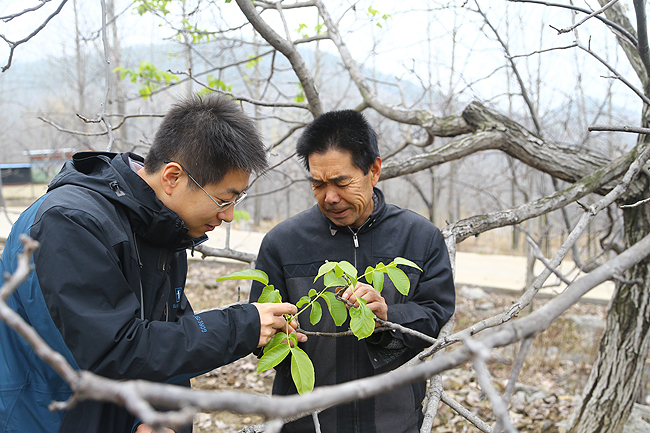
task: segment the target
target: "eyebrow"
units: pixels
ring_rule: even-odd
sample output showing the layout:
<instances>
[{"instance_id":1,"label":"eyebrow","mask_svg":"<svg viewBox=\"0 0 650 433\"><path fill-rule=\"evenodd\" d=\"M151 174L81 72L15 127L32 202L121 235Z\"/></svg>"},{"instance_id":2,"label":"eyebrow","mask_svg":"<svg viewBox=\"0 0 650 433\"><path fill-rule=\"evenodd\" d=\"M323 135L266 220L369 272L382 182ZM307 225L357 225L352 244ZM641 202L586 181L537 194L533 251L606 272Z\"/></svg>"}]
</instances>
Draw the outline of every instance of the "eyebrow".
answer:
<instances>
[{"instance_id":1,"label":"eyebrow","mask_svg":"<svg viewBox=\"0 0 650 433\"><path fill-rule=\"evenodd\" d=\"M313 183L332 182L336 183L350 179L350 176L343 175L332 178L323 180L313 178L312 176L307 176L307 180L308 180Z\"/></svg>"}]
</instances>

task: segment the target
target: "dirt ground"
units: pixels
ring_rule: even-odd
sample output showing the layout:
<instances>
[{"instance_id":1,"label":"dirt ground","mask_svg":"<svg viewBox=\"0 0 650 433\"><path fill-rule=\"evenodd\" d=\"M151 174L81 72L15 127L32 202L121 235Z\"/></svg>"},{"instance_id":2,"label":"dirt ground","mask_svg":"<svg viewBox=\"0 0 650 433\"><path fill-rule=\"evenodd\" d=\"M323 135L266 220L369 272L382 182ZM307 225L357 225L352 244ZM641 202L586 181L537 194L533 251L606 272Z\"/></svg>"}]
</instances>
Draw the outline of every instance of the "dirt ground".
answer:
<instances>
[{"instance_id":1,"label":"dirt ground","mask_svg":"<svg viewBox=\"0 0 650 433\"><path fill-rule=\"evenodd\" d=\"M597 353L597 348L604 325L606 310L604 305L581 303L574 306L555 322L551 328L537 337L525 364L511 406L511 417L521 432L560 432L585 384ZM218 276L240 269L241 265L228 265L214 261L208 262L191 262L188 276L187 293L196 311L234 302L248 298L247 282L233 282L213 283ZM273 372L255 373L256 357L249 356L230 365L220 368L194 379L193 387L204 389L234 389L253 393L270 394ZM463 329L478 321L498 314L511 305L517 296L501 293L489 293L473 287L457 287L456 331ZM492 423L490 407L479 387L471 366L467 364L460 368L446 372L442 376L445 391L488 423ZM239 432L244 427L265 421L260 417L244 416L224 412L209 414L201 414L195 418L195 433ZM496 350L489 366L496 388L504 390L518 346ZM479 431L445 405L441 404L434 425L436 432L466 432ZM534 306L538 308L546 301L536 300ZM521 315L529 314L527 308Z\"/></svg>"}]
</instances>

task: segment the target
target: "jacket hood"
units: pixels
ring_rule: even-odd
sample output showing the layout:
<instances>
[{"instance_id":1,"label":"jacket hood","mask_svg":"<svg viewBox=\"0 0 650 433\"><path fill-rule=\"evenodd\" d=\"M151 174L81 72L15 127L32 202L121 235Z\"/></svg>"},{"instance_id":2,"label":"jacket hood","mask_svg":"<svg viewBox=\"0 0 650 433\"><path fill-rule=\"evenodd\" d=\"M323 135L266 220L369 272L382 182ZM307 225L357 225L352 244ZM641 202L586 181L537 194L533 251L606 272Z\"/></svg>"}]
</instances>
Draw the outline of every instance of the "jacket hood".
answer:
<instances>
[{"instance_id":1,"label":"jacket hood","mask_svg":"<svg viewBox=\"0 0 650 433\"><path fill-rule=\"evenodd\" d=\"M79 152L66 162L60 172L52 181L48 187L48 192L65 185L74 185L92 190L124 209L133 231L154 246L178 249L182 249L197 245L207 239L206 234L199 238L192 238L187 235L188 230L179 216L160 201L153 190L130 166L129 158L142 164L145 160L140 156L132 153L90 152Z\"/></svg>"}]
</instances>

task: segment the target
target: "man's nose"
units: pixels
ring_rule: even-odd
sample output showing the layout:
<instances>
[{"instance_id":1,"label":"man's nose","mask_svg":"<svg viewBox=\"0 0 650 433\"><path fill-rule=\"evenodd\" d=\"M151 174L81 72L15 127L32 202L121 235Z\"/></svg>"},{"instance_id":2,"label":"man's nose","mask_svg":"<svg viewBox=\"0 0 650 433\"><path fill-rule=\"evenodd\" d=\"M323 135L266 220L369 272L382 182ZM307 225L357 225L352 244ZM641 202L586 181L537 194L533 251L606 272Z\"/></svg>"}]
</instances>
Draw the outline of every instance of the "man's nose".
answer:
<instances>
[{"instance_id":1,"label":"man's nose","mask_svg":"<svg viewBox=\"0 0 650 433\"><path fill-rule=\"evenodd\" d=\"M235 207L236 206L232 205L228 207L228 208L217 213L217 217L223 221L227 222L229 223L233 221L234 217L234 209Z\"/></svg>"},{"instance_id":2,"label":"man's nose","mask_svg":"<svg viewBox=\"0 0 650 433\"><path fill-rule=\"evenodd\" d=\"M325 192L325 202L329 204L337 203L340 201L340 197L338 191L338 189L334 186L327 186Z\"/></svg>"}]
</instances>

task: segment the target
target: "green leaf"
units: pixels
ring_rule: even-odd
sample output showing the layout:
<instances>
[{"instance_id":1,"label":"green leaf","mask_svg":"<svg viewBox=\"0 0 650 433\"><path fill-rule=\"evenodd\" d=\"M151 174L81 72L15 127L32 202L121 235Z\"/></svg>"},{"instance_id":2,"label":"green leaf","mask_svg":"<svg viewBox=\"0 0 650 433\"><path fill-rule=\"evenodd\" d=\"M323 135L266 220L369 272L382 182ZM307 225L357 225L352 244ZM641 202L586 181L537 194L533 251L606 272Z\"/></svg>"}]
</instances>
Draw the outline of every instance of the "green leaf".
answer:
<instances>
[{"instance_id":1,"label":"green leaf","mask_svg":"<svg viewBox=\"0 0 650 433\"><path fill-rule=\"evenodd\" d=\"M300 308L305 305L311 301L311 298L308 296L304 296L300 298L299 301L295 304L297 308Z\"/></svg>"},{"instance_id":2,"label":"green leaf","mask_svg":"<svg viewBox=\"0 0 650 433\"><path fill-rule=\"evenodd\" d=\"M371 336L375 328L374 314L366 304L366 299L358 298L360 306L356 308L350 308L350 327L354 334L359 340Z\"/></svg>"},{"instance_id":3,"label":"green leaf","mask_svg":"<svg viewBox=\"0 0 650 433\"><path fill-rule=\"evenodd\" d=\"M265 353L280 344L287 338L287 334L283 332L280 331L275 334L272 338L264 347L263 352Z\"/></svg>"},{"instance_id":4,"label":"green leaf","mask_svg":"<svg viewBox=\"0 0 650 433\"><path fill-rule=\"evenodd\" d=\"M344 302L337 299L335 294L331 292L327 291L323 293L323 298L325 299L327 306L336 326L341 326L346 320L348 316L348 311L346 306Z\"/></svg>"},{"instance_id":5,"label":"green leaf","mask_svg":"<svg viewBox=\"0 0 650 433\"><path fill-rule=\"evenodd\" d=\"M384 279L384 273L381 271L376 270L374 271L373 272L373 286L377 291L381 293L383 289Z\"/></svg>"},{"instance_id":6,"label":"green leaf","mask_svg":"<svg viewBox=\"0 0 650 433\"><path fill-rule=\"evenodd\" d=\"M239 222L240 220L249 221L250 219L250 214L246 211L242 210L234 209L233 216L235 222ZM205 91L209 92L211 91L208 89L203 89L201 90L207 90Z\"/></svg>"},{"instance_id":7,"label":"green leaf","mask_svg":"<svg viewBox=\"0 0 650 433\"><path fill-rule=\"evenodd\" d=\"M257 366L257 373L265 371L274 367L284 360L291 351L289 344L280 344L274 347L270 350L265 352L263 356L260 359Z\"/></svg>"},{"instance_id":8,"label":"green leaf","mask_svg":"<svg viewBox=\"0 0 650 433\"><path fill-rule=\"evenodd\" d=\"M282 303L282 298L280 293L276 288L275 290L273 285L265 286L257 302L262 303Z\"/></svg>"},{"instance_id":9,"label":"green leaf","mask_svg":"<svg viewBox=\"0 0 650 433\"><path fill-rule=\"evenodd\" d=\"M407 259L400 257L396 257L393 261L392 263L396 265L404 265L408 266L413 267L421 271L423 270L417 265L413 262Z\"/></svg>"},{"instance_id":10,"label":"green leaf","mask_svg":"<svg viewBox=\"0 0 650 433\"><path fill-rule=\"evenodd\" d=\"M303 350L298 347L291 348L292 355L291 362L291 372L292 378L299 394L303 394L313 390L315 381L315 375L313 365L308 355Z\"/></svg>"},{"instance_id":11,"label":"green leaf","mask_svg":"<svg viewBox=\"0 0 650 433\"><path fill-rule=\"evenodd\" d=\"M320 322L320 321L322 317L322 308L319 302L315 301L314 301L311 306L310 317L310 324L315 325Z\"/></svg>"},{"instance_id":12,"label":"green leaf","mask_svg":"<svg viewBox=\"0 0 650 433\"><path fill-rule=\"evenodd\" d=\"M372 284L373 280L373 276L374 268L370 266L368 266L365 271L364 274L364 276L366 280L369 284Z\"/></svg>"},{"instance_id":13,"label":"green leaf","mask_svg":"<svg viewBox=\"0 0 650 433\"><path fill-rule=\"evenodd\" d=\"M324 275L324 283L325 287L334 287L332 286L341 287L345 287L349 284L348 283L343 277L337 278L333 272L329 272Z\"/></svg>"},{"instance_id":14,"label":"green leaf","mask_svg":"<svg viewBox=\"0 0 650 433\"><path fill-rule=\"evenodd\" d=\"M336 262L326 262L319 268L318 275L315 277L314 282L316 281L322 276L334 269L337 264Z\"/></svg>"},{"instance_id":15,"label":"green leaf","mask_svg":"<svg viewBox=\"0 0 650 433\"><path fill-rule=\"evenodd\" d=\"M267 285L269 281L268 275L264 272L260 270L254 269L247 269L238 271L216 279L217 282L221 281L230 280L237 280L248 279L257 281L265 285Z\"/></svg>"},{"instance_id":16,"label":"green leaf","mask_svg":"<svg viewBox=\"0 0 650 433\"><path fill-rule=\"evenodd\" d=\"M355 267L350 263L346 261L342 261L337 263L337 267L341 269L350 279L356 279L358 273Z\"/></svg>"},{"instance_id":17,"label":"green leaf","mask_svg":"<svg viewBox=\"0 0 650 433\"><path fill-rule=\"evenodd\" d=\"M387 267L386 272L398 291L405 296L408 295L410 288L410 281L406 275L401 269L397 268Z\"/></svg>"},{"instance_id":18,"label":"green leaf","mask_svg":"<svg viewBox=\"0 0 650 433\"><path fill-rule=\"evenodd\" d=\"M317 291L313 288L309 290L308 295L311 299L312 298L317 295Z\"/></svg>"}]
</instances>

